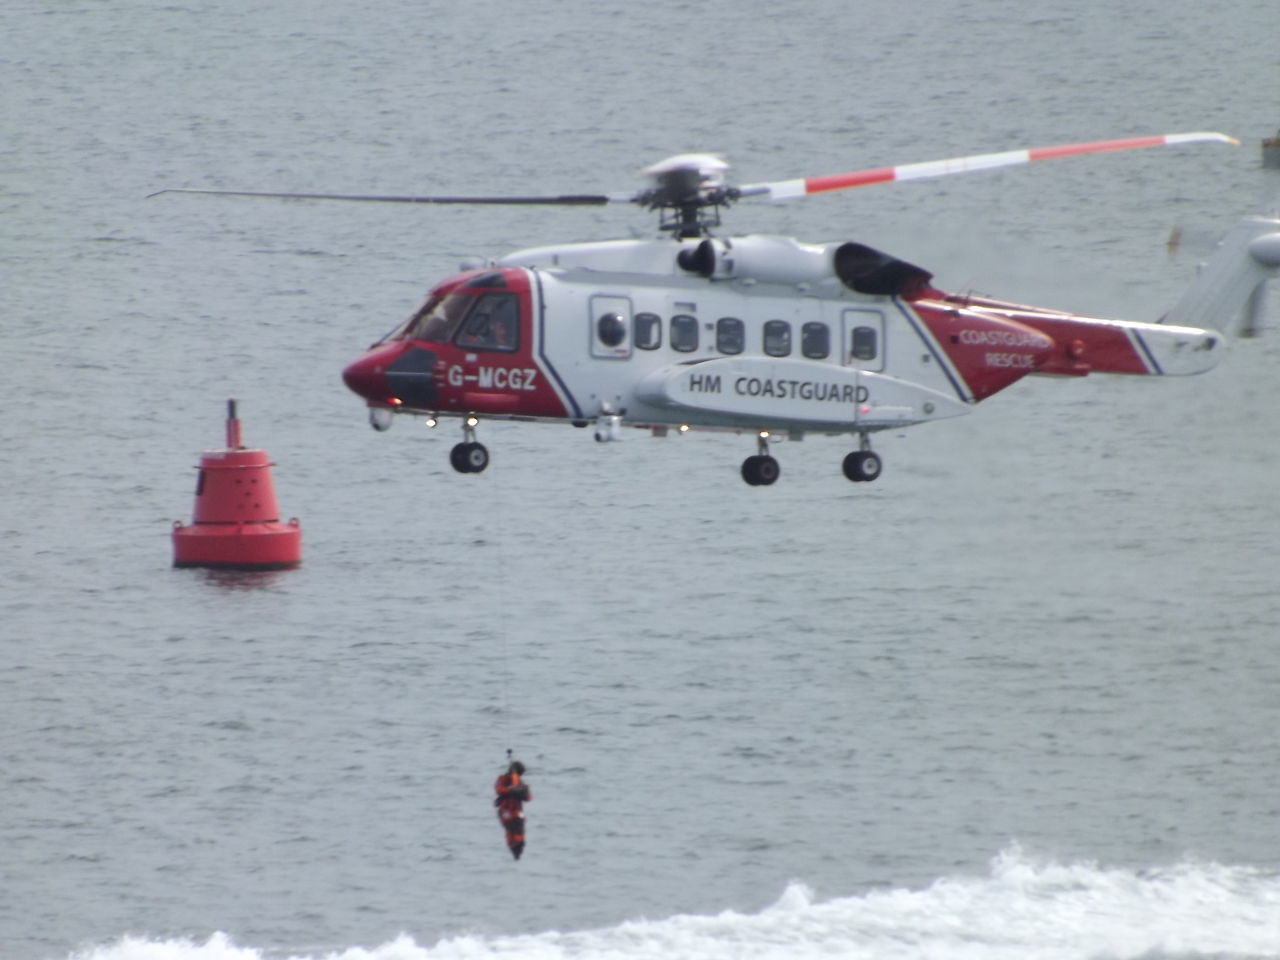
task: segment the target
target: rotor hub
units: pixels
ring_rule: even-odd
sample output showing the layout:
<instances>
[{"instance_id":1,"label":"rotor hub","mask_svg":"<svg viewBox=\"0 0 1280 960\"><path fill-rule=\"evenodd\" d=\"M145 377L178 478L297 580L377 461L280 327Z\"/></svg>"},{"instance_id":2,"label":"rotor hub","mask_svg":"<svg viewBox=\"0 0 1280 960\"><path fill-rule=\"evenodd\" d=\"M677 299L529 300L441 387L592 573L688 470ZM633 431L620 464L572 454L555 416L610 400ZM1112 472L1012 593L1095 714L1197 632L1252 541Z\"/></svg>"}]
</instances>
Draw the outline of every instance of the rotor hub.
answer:
<instances>
[{"instance_id":1,"label":"rotor hub","mask_svg":"<svg viewBox=\"0 0 1280 960\"><path fill-rule=\"evenodd\" d=\"M636 201L648 209L660 211L660 229L681 238L694 238L709 235L711 228L720 226L719 209L737 199L737 191L725 185L725 172L730 166L723 158L712 154L684 154L668 158L641 171L653 180L654 186L636 196Z\"/></svg>"}]
</instances>

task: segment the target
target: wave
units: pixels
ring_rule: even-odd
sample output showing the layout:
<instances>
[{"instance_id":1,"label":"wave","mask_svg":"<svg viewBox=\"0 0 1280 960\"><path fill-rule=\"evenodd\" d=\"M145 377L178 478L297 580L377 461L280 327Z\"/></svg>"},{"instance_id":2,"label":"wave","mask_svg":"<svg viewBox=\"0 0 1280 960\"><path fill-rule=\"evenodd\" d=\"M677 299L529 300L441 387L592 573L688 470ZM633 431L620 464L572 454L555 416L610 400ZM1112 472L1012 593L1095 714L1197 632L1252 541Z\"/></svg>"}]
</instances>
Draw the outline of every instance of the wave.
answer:
<instances>
[{"instance_id":1,"label":"wave","mask_svg":"<svg viewBox=\"0 0 1280 960\"><path fill-rule=\"evenodd\" d=\"M942 877L924 889L878 889L819 902L807 886L793 881L774 905L754 915L727 911L715 916L676 915L667 919L629 921L610 928L568 933L555 932L501 937L454 936L425 947L406 934L374 948L350 947L301 954L236 945L229 935L217 932L206 941L130 938L72 953L69 960L476 960L517 957L526 960L650 960L657 958L696 958L702 960L800 960L807 958L946 960L1173 960L1280 957L1280 874L1252 867L1190 862L1138 871L1081 862L1067 865L1035 860L1015 846L993 858L989 876Z\"/></svg>"}]
</instances>

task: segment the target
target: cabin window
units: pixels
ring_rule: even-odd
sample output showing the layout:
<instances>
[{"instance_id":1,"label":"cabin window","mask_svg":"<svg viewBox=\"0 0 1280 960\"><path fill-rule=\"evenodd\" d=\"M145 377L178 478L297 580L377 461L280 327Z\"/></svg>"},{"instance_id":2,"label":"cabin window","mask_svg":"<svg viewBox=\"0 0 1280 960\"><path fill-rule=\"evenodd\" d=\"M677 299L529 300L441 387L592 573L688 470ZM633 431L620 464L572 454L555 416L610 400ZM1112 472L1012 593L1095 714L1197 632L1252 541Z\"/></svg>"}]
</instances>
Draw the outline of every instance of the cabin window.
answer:
<instances>
[{"instance_id":1,"label":"cabin window","mask_svg":"<svg viewBox=\"0 0 1280 960\"><path fill-rule=\"evenodd\" d=\"M661 328L661 319L658 315L651 313L638 313L633 317L635 345L640 349L653 350L661 346L662 335Z\"/></svg>"},{"instance_id":2,"label":"cabin window","mask_svg":"<svg viewBox=\"0 0 1280 960\"><path fill-rule=\"evenodd\" d=\"M745 345L745 333L743 321L737 318L725 317L719 319L716 324L716 347L719 352L732 355L742 353Z\"/></svg>"},{"instance_id":3,"label":"cabin window","mask_svg":"<svg viewBox=\"0 0 1280 960\"><path fill-rule=\"evenodd\" d=\"M765 323L763 334L763 344L765 353L770 356L777 357L785 357L791 354L791 325L787 321L779 320L770 320Z\"/></svg>"},{"instance_id":4,"label":"cabin window","mask_svg":"<svg viewBox=\"0 0 1280 960\"><path fill-rule=\"evenodd\" d=\"M803 356L810 359L824 359L830 355L830 333L829 328L825 323L817 322L807 322L802 327L801 335Z\"/></svg>"},{"instance_id":5,"label":"cabin window","mask_svg":"<svg viewBox=\"0 0 1280 960\"><path fill-rule=\"evenodd\" d=\"M672 317L670 342L673 349L680 352L693 352L698 348L699 332L697 318L687 315L677 315Z\"/></svg>"},{"instance_id":6,"label":"cabin window","mask_svg":"<svg viewBox=\"0 0 1280 960\"><path fill-rule=\"evenodd\" d=\"M518 345L518 306L516 295L512 293L485 293L475 299L475 304L468 314L456 339L457 345L468 349L514 352Z\"/></svg>"},{"instance_id":7,"label":"cabin window","mask_svg":"<svg viewBox=\"0 0 1280 960\"><path fill-rule=\"evenodd\" d=\"M859 326L852 329L851 359L867 361L876 359L878 352L878 332L875 328L867 326Z\"/></svg>"},{"instance_id":8,"label":"cabin window","mask_svg":"<svg viewBox=\"0 0 1280 960\"><path fill-rule=\"evenodd\" d=\"M626 336L626 322L622 315L617 313L604 313L597 319L597 337L604 346L612 348L622 344Z\"/></svg>"}]
</instances>

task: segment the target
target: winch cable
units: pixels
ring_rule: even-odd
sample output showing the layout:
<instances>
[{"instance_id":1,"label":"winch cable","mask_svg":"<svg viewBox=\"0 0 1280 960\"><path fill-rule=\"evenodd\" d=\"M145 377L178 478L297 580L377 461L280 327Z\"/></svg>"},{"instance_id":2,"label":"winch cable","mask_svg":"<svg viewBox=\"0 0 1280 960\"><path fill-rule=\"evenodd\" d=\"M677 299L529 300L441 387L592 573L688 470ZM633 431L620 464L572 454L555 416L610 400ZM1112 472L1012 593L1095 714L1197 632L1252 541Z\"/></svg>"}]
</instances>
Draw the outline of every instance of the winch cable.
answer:
<instances>
[{"instance_id":1,"label":"winch cable","mask_svg":"<svg viewBox=\"0 0 1280 960\"><path fill-rule=\"evenodd\" d=\"M508 744L512 744L513 728L510 701L510 688L515 679L515 672L511 661L510 622L505 536L497 536L496 541L497 550L496 575L491 582L497 585L496 617L494 631L497 635L501 664L496 674L500 681L500 729ZM495 498L494 510L491 517L498 532L508 530L505 513L505 493L499 493ZM512 758L513 747L506 748L508 765Z\"/></svg>"}]
</instances>

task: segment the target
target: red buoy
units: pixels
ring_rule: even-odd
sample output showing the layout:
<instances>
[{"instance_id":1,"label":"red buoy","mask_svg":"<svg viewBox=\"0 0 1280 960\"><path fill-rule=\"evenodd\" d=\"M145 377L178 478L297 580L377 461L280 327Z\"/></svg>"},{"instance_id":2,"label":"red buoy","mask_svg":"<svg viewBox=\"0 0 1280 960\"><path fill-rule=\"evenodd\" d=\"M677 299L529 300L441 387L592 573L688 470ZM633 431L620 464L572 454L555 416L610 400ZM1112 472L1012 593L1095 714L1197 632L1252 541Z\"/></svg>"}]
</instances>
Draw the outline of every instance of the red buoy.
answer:
<instances>
[{"instance_id":1,"label":"red buoy","mask_svg":"<svg viewBox=\"0 0 1280 960\"><path fill-rule=\"evenodd\" d=\"M228 400L227 449L205 451L201 458L195 494L194 521L189 527L176 520L173 527L174 567L210 567L253 570L288 568L300 564L300 527L297 517L281 524L270 471L272 465L265 451L242 447L235 400Z\"/></svg>"}]
</instances>

